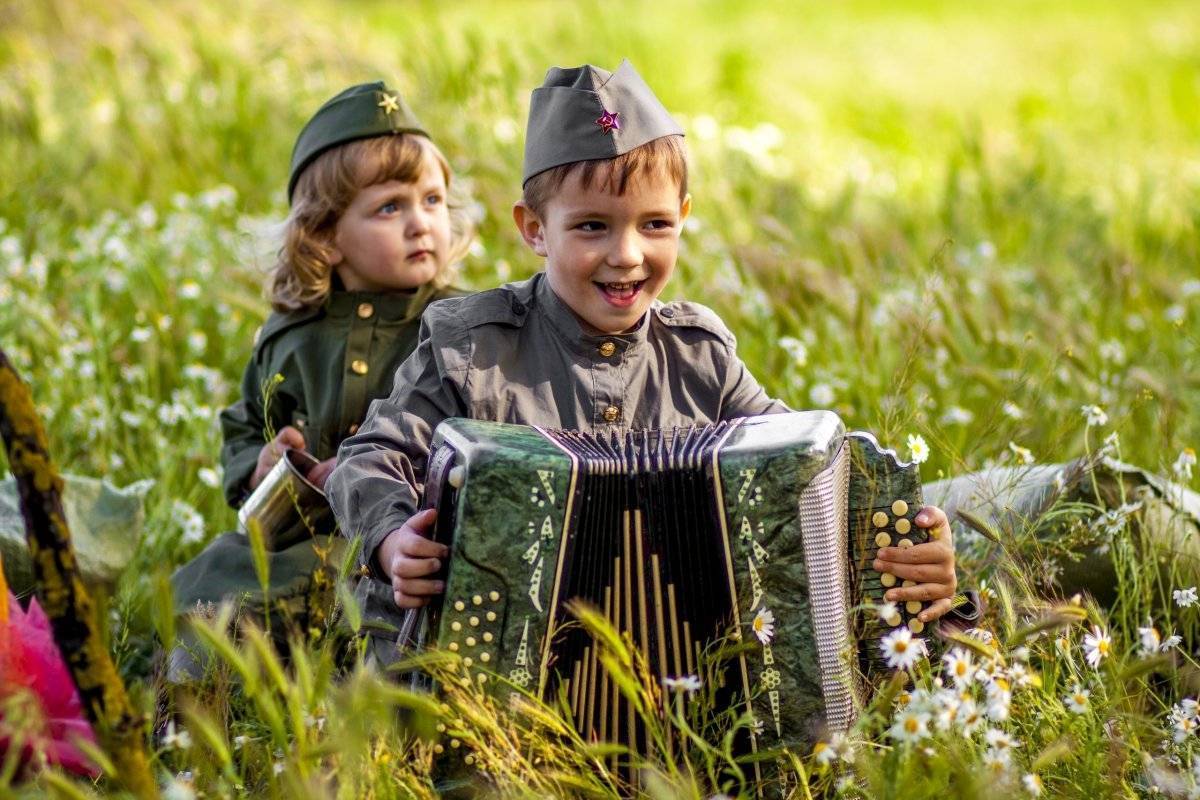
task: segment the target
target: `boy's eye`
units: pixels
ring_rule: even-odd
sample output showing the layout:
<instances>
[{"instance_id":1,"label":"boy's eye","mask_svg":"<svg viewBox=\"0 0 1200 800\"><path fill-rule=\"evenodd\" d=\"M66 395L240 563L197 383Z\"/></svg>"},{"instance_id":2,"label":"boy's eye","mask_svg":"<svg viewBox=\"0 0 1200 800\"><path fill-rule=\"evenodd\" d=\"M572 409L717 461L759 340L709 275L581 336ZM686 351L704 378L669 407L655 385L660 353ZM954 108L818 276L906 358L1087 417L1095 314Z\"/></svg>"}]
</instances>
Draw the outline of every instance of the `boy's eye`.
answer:
<instances>
[{"instance_id":1,"label":"boy's eye","mask_svg":"<svg viewBox=\"0 0 1200 800\"><path fill-rule=\"evenodd\" d=\"M656 219L647 223L648 227L655 230L662 230L671 228L675 225L671 220L663 219Z\"/></svg>"},{"instance_id":2,"label":"boy's eye","mask_svg":"<svg viewBox=\"0 0 1200 800\"><path fill-rule=\"evenodd\" d=\"M590 220L578 224L576 228L585 232L593 232L602 231L604 228L604 224L598 221Z\"/></svg>"}]
</instances>

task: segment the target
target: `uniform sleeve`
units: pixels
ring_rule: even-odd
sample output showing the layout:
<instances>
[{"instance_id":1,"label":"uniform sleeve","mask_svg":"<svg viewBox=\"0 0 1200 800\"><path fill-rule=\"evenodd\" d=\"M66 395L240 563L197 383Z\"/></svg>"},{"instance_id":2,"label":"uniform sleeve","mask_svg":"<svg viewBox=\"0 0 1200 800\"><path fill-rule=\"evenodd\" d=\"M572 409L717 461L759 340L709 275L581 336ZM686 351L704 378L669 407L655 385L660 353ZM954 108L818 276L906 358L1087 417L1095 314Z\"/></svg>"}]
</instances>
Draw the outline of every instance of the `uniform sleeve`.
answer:
<instances>
[{"instance_id":1,"label":"uniform sleeve","mask_svg":"<svg viewBox=\"0 0 1200 800\"><path fill-rule=\"evenodd\" d=\"M376 580L386 580L375 558L375 551L388 533L402 526L417 510L433 431L442 420L467 413L459 387L465 384L466 364L464 338L442 330L435 320L437 313L430 309L423 318L416 349L399 367L390 396L373 402L358 432L341 443L337 465L326 483L326 492L342 532L349 538L362 537L359 563L366 564Z\"/></svg>"},{"instance_id":2,"label":"uniform sleeve","mask_svg":"<svg viewBox=\"0 0 1200 800\"><path fill-rule=\"evenodd\" d=\"M241 399L221 412L219 416L223 439L221 458L224 474L223 492L227 501L234 508L239 507L249 492L249 480L256 466L258 455L265 442L265 422L263 414L261 376L255 358L251 358L244 372L241 387Z\"/></svg>"},{"instance_id":3,"label":"uniform sleeve","mask_svg":"<svg viewBox=\"0 0 1200 800\"><path fill-rule=\"evenodd\" d=\"M721 419L727 419L787 412L792 410L782 402L770 397L750 372L731 346L729 349L721 408Z\"/></svg>"}]
</instances>

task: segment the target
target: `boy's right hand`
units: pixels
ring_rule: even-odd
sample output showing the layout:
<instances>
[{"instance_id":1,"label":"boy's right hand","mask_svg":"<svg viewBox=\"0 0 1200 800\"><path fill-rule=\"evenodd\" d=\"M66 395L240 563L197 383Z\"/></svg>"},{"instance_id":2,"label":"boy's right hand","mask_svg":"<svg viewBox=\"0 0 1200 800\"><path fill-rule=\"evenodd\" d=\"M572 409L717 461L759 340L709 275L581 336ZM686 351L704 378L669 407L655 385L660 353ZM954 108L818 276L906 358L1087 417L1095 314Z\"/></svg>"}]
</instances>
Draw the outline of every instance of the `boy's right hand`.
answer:
<instances>
[{"instance_id":1,"label":"boy's right hand","mask_svg":"<svg viewBox=\"0 0 1200 800\"><path fill-rule=\"evenodd\" d=\"M303 434L296 428L289 425L281 429L272 441L263 446L259 454L255 470L249 480L249 486L251 490L257 487L283 455L286 450L291 449L303 450L305 446L305 440Z\"/></svg>"},{"instance_id":2,"label":"boy's right hand","mask_svg":"<svg viewBox=\"0 0 1200 800\"><path fill-rule=\"evenodd\" d=\"M377 553L379 564L385 574L391 578L395 604L401 608L417 608L427 605L432 597L442 593L445 588L444 581L429 577L440 570L449 552L448 546L433 541L429 536L436 519L436 509L427 509L412 516L401 528L391 531L379 546Z\"/></svg>"}]
</instances>

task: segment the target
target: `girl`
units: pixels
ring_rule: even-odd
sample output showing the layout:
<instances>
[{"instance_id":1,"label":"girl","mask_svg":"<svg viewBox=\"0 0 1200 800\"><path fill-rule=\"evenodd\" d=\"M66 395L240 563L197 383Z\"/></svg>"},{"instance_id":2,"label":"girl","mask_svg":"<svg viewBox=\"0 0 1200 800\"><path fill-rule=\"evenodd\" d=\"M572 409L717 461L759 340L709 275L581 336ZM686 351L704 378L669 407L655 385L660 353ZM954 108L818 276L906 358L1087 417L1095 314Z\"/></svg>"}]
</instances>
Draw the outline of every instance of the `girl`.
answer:
<instances>
[{"instance_id":1,"label":"girl","mask_svg":"<svg viewBox=\"0 0 1200 800\"><path fill-rule=\"evenodd\" d=\"M462 204L451 200L452 176L448 163L395 92L378 82L350 87L325 103L302 129L293 151L288 191L291 208L270 287L273 312L261 328L243 378L241 399L222 412L224 489L228 502L236 509L289 448L303 449L319 460L305 477L323 488L341 441L356 431L372 400L389 394L396 369L415 346L421 312L430 301L460 293L448 288L455 265L469 246L472 229ZM261 619L270 616L272 633L282 642L289 631L324 630L336 560L337 537L315 535L268 554L270 586L264 597L244 533L224 533L172 576L176 614L212 613L220 601L231 600ZM204 669L185 633L169 657L168 681L196 680Z\"/></svg>"}]
</instances>

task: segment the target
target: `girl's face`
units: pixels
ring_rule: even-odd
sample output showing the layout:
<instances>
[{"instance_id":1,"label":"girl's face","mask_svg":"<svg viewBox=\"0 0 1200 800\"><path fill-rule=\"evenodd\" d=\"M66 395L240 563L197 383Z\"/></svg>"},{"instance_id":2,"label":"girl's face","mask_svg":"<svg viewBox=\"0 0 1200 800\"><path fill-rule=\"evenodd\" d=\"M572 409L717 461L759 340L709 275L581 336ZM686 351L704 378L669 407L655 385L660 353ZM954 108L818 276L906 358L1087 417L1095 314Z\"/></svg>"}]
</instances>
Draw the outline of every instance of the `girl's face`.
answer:
<instances>
[{"instance_id":1,"label":"girl's face","mask_svg":"<svg viewBox=\"0 0 1200 800\"><path fill-rule=\"evenodd\" d=\"M416 288L430 281L447 264L451 235L445 176L433 155L426 151L424 168L415 182L388 181L365 187L359 191L337 222L333 241L333 266L344 287L351 291L390 291Z\"/></svg>"}]
</instances>

